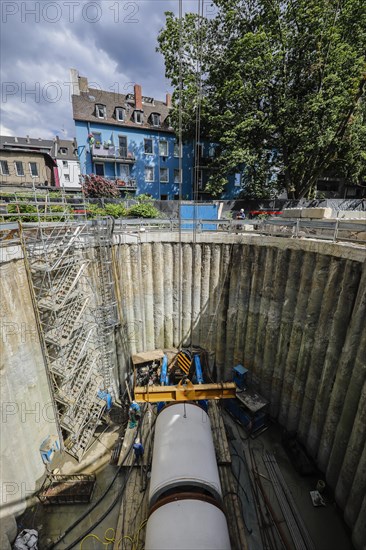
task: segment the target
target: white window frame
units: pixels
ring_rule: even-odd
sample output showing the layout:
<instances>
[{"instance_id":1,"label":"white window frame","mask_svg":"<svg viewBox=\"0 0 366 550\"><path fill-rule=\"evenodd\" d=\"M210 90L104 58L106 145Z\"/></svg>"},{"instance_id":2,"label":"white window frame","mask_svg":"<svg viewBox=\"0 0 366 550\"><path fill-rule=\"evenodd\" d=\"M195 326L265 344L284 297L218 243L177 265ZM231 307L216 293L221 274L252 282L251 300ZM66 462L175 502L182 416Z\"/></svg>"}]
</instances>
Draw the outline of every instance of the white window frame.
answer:
<instances>
[{"instance_id":1,"label":"white window frame","mask_svg":"<svg viewBox=\"0 0 366 550\"><path fill-rule=\"evenodd\" d=\"M70 182L70 175L68 174L64 174L64 178L66 182Z\"/></svg>"},{"instance_id":2,"label":"white window frame","mask_svg":"<svg viewBox=\"0 0 366 550\"><path fill-rule=\"evenodd\" d=\"M2 176L9 176L10 174L9 169L9 165L7 160L1 160L0 165L0 172ZM5 170L4 172L3 168L4 166Z\"/></svg>"},{"instance_id":3,"label":"white window frame","mask_svg":"<svg viewBox=\"0 0 366 550\"><path fill-rule=\"evenodd\" d=\"M174 157L177 158L181 158L182 156L182 144L179 143L179 141L175 141L174 144Z\"/></svg>"},{"instance_id":4,"label":"white window frame","mask_svg":"<svg viewBox=\"0 0 366 550\"><path fill-rule=\"evenodd\" d=\"M20 177L24 177L25 175L23 162L21 161L14 161L14 165L16 176ZM22 173L19 173L17 164L19 163L21 166Z\"/></svg>"},{"instance_id":5,"label":"white window frame","mask_svg":"<svg viewBox=\"0 0 366 550\"><path fill-rule=\"evenodd\" d=\"M135 110L134 113L134 122L137 124L142 124L143 122L143 111L139 110ZM141 120L139 121L137 120L138 114L141 118Z\"/></svg>"},{"instance_id":6,"label":"white window frame","mask_svg":"<svg viewBox=\"0 0 366 550\"><path fill-rule=\"evenodd\" d=\"M166 140L159 140L159 156L162 157L168 157L169 151L169 142ZM162 153L161 147L162 149L163 144L166 144L166 153Z\"/></svg>"},{"instance_id":7,"label":"white window frame","mask_svg":"<svg viewBox=\"0 0 366 550\"><path fill-rule=\"evenodd\" d=\"M35 162L29 162L29 167L30 173L32 178L37 178L39 177L38 164ZM33 174L32 168L32 164L34 164L36 167L37 175Z\"/></svg>"},{"instance_id":8,"label":"white window frame","mask_svg":"<svg viewBox=\"0 0 366 550\"><path fill-rule=\"evenodd\" d=\"M144 138L144 154L149 155L153 155L154 153L154 146L153 139L151 138ZM146 142L147 142L150 141L151 143L151 152L146 152Z\"/></svg>"},{"instance_id":9,"label":"white window frame","mask_svg":"<svg viewBox=\"0 0 366 550\"><path fill-rule=\"evenodd\" d=\"M169 183L169 169L166 167L160 167L159 173L160 183ZM162 178L162 171L166 171L167 177L167 179L166 180Z\"/></svg>"},{"instance_id":10,"label":"white window frame","mask_svg":"<svg viewBox=\"0 0 366 550\"><path fill-rule=\"evenodd\" d=\"M126 121L125 120L125 109L122 107L116 107L116 120L122 122ZM121 114L121 118L120 116Z\"/></svg>"},{"instance_id":11,"label":"white window frame","mask_svg":"<svg viewBox=\"0 0 366 550\"><path fill-rule=\"evenodd\" d=\"M177 184L181 184L182 182L182 170L178 168L174 168L174 183ZM178 182L176 179L176 173L178 173Z\"/></svg>"},{"instance_id":12,"label":"white window frame","mask_svg":"<svg viewBox=\"0 0 366 550\"><path fill-rule=\"evenodd\" d=\"M101 119L105 119L106 117L106 105L102 104L96 104L96 114L97 118ZM102 117L101 115L102 113Z\"/></svg>"},{"instance_id":13,"label":"white window frame","mask_svg":"<svg viewBox=\"0 0 366 550\"><path fill-rule=\"evenodd\" d=\"M242 180L241 173L235 173L234 178L234 187L241 187L242 183Z\"/></svg>"},{"instance_id":14,"label":"white window frame","mask_svg":"<svg viewBox=\"0 0 366 550\"><path fill-rule=\"evenodd\" d=\"M155 127L160 127L161 125L161 115L158 113L152 113L151 117L152 121L152 125Z\"/></svg>"},{"instance_id":15,"label":"white window frame","mask_svg":"<svg viewBox=\"0 0 366 550\"><path fill-rule=\"evenodd\" d=\"M63 168L68 168L68 161L67 160L63 160L62 162L63 164Z\"/></svg>"},{"instance_id":16,"label":"white window frame","mask_svg":"<svg viewBox=\"0 0 366 550\"><path fill-rule=\"evenodd\" d=\"M145 182L154 182L154 167L150 166L145 166ZM151 171L152 175L152 179L147 179L147 170Z\"/></svg>"}]
</instances>

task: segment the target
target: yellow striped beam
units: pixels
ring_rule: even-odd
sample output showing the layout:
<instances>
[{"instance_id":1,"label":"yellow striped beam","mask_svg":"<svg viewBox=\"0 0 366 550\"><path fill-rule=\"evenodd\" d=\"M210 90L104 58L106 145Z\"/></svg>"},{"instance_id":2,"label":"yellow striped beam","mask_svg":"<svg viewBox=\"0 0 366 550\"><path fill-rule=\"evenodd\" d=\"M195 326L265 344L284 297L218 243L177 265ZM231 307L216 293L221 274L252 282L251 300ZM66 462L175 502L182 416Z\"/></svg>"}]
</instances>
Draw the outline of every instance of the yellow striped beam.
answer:
<instances>
[{"instance_id":1,"label":"yellow striped beam","mask_svg":"<svg viewBox=\"0 0 366 550\"><path fill-rule=\"evenodd\" d=\"M134 388L134 398L137 402L142 403L147 402L151 403L164 402L175 402L192 401L210 399L220 399L235 398L236 394L236 383L228 382L213 384L200 384L194 385L189 380L184 383L180 382L177 386L146 386L142 387L138 386Z\"/></svg>"}]
</instances>

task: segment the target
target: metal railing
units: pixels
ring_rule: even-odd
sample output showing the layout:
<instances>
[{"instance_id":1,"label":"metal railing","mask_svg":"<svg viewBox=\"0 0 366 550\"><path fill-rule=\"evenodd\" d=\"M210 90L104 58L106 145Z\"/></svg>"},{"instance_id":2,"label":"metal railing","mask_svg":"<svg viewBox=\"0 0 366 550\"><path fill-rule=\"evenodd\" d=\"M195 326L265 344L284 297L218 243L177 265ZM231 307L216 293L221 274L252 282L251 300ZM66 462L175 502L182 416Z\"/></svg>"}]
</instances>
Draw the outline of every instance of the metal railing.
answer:
<instances>
[{"instance_id":1,"label":"metal railing","mask_svg":"<svg viewBox=\"0 0 366 550\"><path fill-rule=\"evenodd\" d=\"M94 144L91 148L91 152L94 158L95 157L109 158L122 159L128 161L134 161L135 157L134 153L130 152L127 147L123 146L116 146L112 145L105 147L102 143L99 147Z\"/></svg>"},{"instance_id":2,"label":"metal railing","mask_svg":"<svg viewBox=\"0 0 366 550\"><path fill-rule=\"evenodd\" d=\"M334 220L287 220L283 219L255 220L195 219L197 220L182 220L182 231L188 233L194 230L198 233L209 232L216 232L230 234L243 234L264 235L282 238L294 238L324 240L334 242L354 242L362 245L366 244L366 221ZM127 233L145 231L153 232L158 231L174 232L179 230L179 222L177 218L140 219L116 218L114 222L114 233ZM0 243L5 245L17 241L18 225L15 221L14 223L0 223ZM58 225L45 218L42 225ZM92 225L92 220L83 222ZM36 224L26 223L31 226Z\"/></svg>"}]
</instances>

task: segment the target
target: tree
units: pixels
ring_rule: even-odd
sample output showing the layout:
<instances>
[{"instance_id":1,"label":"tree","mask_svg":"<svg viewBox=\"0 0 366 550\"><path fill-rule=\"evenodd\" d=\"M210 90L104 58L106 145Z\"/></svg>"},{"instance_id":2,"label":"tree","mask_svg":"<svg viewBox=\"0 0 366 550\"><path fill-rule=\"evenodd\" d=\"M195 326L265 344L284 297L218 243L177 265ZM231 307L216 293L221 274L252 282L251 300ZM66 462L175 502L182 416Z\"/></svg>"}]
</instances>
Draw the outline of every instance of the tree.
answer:
<instances>
[{"instance_id":1,"label":"tree","mask_svg":"<svg viewBox=\"0 0 366 550\"><path fill-rule=\"evenodd\" d=\"M305 197L315 189L318 178L329 170L335 170L352 184L360 184L365 176L366 133L365 129L366 37L366 4L359 0L215 0L218 15L211 20L188 14L181 23L171 13L167 13L167 26L159 35L159 51L164 55L167 75L174 86L178 85L180 50L184 61L181 65L183 80L182 102L184 114L184 133L193 139L196 114L197 90L202 90L201 113L201 136L218 144L215 175L209 179L208 190L214 193L221 193L229 173L241 172L247 194L266 197L284 186L291 198ZM179 51L179 32L181 28L181 47ZM192 64L185 58L191 54Z\"/></svg>"},{"instance_id":2,"label":"tree","mask_svg":"<svg viewBox=\"0 0 366 550\"><path fill-rule=\"evenodd\" d=\"M119 191L117 186L115 182L107 179L101 176L92 174L90 175L85 175L82 187L84 193L86 197L94 198L111 197L119 197Z\"/></svg>"}]
</instances>

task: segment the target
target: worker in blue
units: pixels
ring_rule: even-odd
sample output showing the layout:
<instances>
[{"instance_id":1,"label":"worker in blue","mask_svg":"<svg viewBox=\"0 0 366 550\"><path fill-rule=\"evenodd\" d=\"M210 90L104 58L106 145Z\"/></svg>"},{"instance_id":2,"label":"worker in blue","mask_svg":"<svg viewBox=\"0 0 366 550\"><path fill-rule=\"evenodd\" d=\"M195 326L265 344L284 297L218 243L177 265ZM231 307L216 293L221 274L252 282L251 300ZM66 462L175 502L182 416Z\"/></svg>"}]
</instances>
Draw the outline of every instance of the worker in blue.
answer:
<instances>
[{"instance_id":1,"label":"worker in blue","mask_svg":"<svg viewBox=\"0 0 366 550\"><path fill-rule=\"evenodd\" d=\"M141 411L140 407L136 401L132 401L132 402L129 409L129 428L131 429L135 427L140 419L141 415Z\"/></svg>"},{"instance_id":2,"label":"worker in blue","mask_svg":"<svg viewBox=\"0 0 366 550\"><path fill-rule=\"evenodd\" d=\"M139 439L136 439L136 441L133 445L133 449L134 449L136 463L139 464L140 460L142 457L144 453L144 448L142 444L140 443Z\"/></svg>"},{"instance_id":3,"label":"worker in blue","mask_svg":"<svg viewBox=\"0 0 366 550\"><path fill-rule=\"evenodd\" d=\"M245 214L244 209L241 209L237 215L236 218L239 219L244 219L246 218Z\"/></svg>"}]
</instances>

